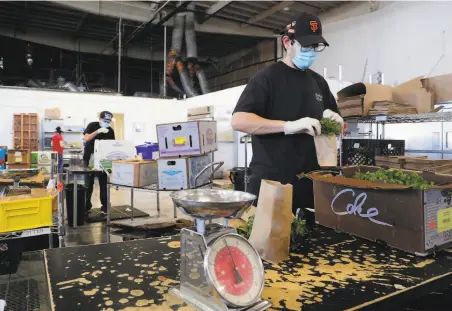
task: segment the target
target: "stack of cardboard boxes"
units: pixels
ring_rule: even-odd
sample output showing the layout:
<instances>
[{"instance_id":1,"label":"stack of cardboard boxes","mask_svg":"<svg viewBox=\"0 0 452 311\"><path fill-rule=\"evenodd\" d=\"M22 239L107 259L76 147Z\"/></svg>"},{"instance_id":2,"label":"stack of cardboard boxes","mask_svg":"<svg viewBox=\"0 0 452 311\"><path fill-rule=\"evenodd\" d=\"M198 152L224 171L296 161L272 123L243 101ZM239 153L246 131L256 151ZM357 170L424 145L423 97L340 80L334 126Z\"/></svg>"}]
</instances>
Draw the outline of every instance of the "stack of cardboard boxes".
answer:
<instances>
[{"instance_id":1,"label":"stack of cardboard boxes","mask_svg":"<svg viewBox=\"0 0 452 311\"><path fill-rule=\"evenodd\" d=\"M196 184L196 177L212 160L212 153L218 149L217 138L217 130L215 121L191 121L179 123L163 124L157 125L157 133L159 148L159 160L149 160L133 159L112 161L112 173L111 182L114 184L132 187L146 187L154 184L158 184L158 189L163 190L174 190L191 189L205 185L210 183L210 169L200 176Z\"/></svg>"},{"instance_id":2,"label":"stack of cardboard boxes","mask_svg":"<svg viewBox=\"0 0 452 311\"><path fill-rule=\"evenodd\" d=\"M201 171L205 167L212 161L212 153L218 149L216 121L190 121L179 123L163 124L157 125L157 134L159 147L158 172L159 189L164 190L172 190L191 189L205 185L209 183L210 170L207 170L196 182L195 178Z\"/></svg>"},{"instance_id":3,"label":"stack of cardboard boxes","mask_svg":"<svg viewBox=\"0 0 452 311\"><path fill-rule=\"evenodd\" d=\"M44 151L35 151L31 152L31 168L36 168L40 169L45 173L43 174L48 175L51 173L52 157L53 159L53 163L54 167L53 168L55 175L58 171L58 159L57 154L56 152Z\"/></svg>"},{"instance_id":4,"label":"stack of cardboard boxes","mask_svg":"<svg viewBox=\"0 0 452 311\"><path fill-rule=\"evenodd\" d=\"M387 85L360 83L356 83L345 88L338 92L338 107L343 117L356 117L377 115L418 114L428 113L435 111L434 105L446 102L452 100L452 88L449 87L452 82L452 74L425 78L421 77L417 77L394 87Z\"/></svg>"}]
</instances>

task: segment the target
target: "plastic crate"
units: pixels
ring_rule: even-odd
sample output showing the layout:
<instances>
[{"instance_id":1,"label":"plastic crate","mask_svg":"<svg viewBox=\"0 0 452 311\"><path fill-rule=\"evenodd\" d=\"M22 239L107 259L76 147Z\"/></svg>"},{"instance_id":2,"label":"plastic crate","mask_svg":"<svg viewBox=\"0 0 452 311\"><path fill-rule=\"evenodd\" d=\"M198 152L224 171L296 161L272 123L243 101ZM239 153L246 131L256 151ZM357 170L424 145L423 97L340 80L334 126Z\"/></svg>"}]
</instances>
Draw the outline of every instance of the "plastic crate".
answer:
<instances>
[{"instance_id":1,"label":"plastic crate","mask_svg":"<svg viewBox=\"0 0 452 311\"><path fill-rule=\"evenodd\" d=\"M351 165L374 165L375 151L375 141L370 139L342 139L342 166Z\"/></svg>"},{"instance_id":2,"label":"plastic crate","mask_svg":"<svg viewBox=\"0 0 452 311\"><path fill-rule=\"evenodd\" d=\"M52 226L52 201L53 199L50 195L49 197L28 199L20 200L0 201L0 233L6 232L17 231L48 226Z\"/></svg>"},{"instance_id":3,"label":"plastic crate","mask_svg":"<svg viewBox=\"0 0 452 311\"><path fill-rule=\"evenodd\" d=\"M405 141L403 140L377 140L376 143L375 156L403 156L405 153Z\"/></svg>"},{"instance_id":4,"label":"plastic crate","mask_svg":"<svg viewBox=\"0 0 452 311\"><path fill-rule=\"evenodd\" d=\"M366 139L342 139L342 165L375 165L375 156L405 155L405 140L388 140L380 139L382 140Z\"/></svg>"}]
</instances>

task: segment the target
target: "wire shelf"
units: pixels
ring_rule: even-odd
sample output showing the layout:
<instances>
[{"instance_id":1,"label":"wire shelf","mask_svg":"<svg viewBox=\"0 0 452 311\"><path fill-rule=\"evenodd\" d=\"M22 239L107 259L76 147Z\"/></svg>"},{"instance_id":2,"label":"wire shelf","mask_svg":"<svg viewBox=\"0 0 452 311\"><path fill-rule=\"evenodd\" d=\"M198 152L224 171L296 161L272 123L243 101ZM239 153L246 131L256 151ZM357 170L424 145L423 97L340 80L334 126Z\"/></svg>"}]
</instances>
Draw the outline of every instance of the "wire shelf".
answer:
<instances>
[{"instance_id":1,"label":"wire shelf","mask_svg":"<svg viewBox=\"0 0 452 311\"><path fill-rule=\"evenodd\" d=\"M356 117L345 118L346 122L353 123L383 123L387 124L408 123L438 122L445 122L452 121L452 112L433 112L431 113L418 114L402 115L390 115Z\"/></svg>"}]
</instances>

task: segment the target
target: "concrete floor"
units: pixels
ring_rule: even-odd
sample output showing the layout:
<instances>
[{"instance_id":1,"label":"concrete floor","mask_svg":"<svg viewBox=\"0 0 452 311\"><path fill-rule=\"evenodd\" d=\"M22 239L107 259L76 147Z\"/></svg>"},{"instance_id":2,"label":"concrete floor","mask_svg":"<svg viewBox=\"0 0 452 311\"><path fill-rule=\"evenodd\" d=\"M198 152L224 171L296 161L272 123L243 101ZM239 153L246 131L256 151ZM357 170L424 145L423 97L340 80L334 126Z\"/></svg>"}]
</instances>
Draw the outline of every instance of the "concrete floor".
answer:
<instances>
[{"instance_id":1,"label":"concrete floor","mask_svg":"<svg viewBox=\"0 0 452 311\"><path fill-rule=\"evenodd\" d=\"M160 210L160 214L157 210L157 196L156 192L135 189L133 206L138 209L150 215L149 218L161 217L165 218L169 218L173 217L173 206L171 198L169 196L170 192L159 192ZM75 228L67 228L65 239L66 246L86 245L104 243L106 242L106 229L105 222L101 223L86 224L83 226ZM119 189L112 187L110 192L111 200L111 206L131 205L131 193L130 189L124 188L119 188ZM91 201L94 208L100 208L99 189L96 183ZM121 237L112 234L111 238L111 242L123 241ZM180 217L187 218L187 216L177 211L177 216ZM146 218L139 218L140 221Z\"/></svg>"}]
</instances>

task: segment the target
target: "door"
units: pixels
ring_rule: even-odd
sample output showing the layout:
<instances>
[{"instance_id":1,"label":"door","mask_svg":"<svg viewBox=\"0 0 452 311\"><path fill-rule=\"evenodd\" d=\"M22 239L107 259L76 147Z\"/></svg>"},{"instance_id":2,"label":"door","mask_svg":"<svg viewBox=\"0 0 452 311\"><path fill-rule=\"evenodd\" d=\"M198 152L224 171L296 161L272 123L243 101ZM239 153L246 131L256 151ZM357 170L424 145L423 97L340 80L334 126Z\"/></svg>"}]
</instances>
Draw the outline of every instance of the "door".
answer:
<instances>
[{"instance_id":1,"label":"door","mask_svg":"<svg viewBox=\"0 0 452 311\"><path fill-rule=\"evenodd\" d=\"M114 130L115 134L115 139L118 140L124 140L124 114L122 113L113 113L113 116L112 121L110 127ZM98 118L100 118L100 113L98 113Z\"/></svg>"}]
</instances>

